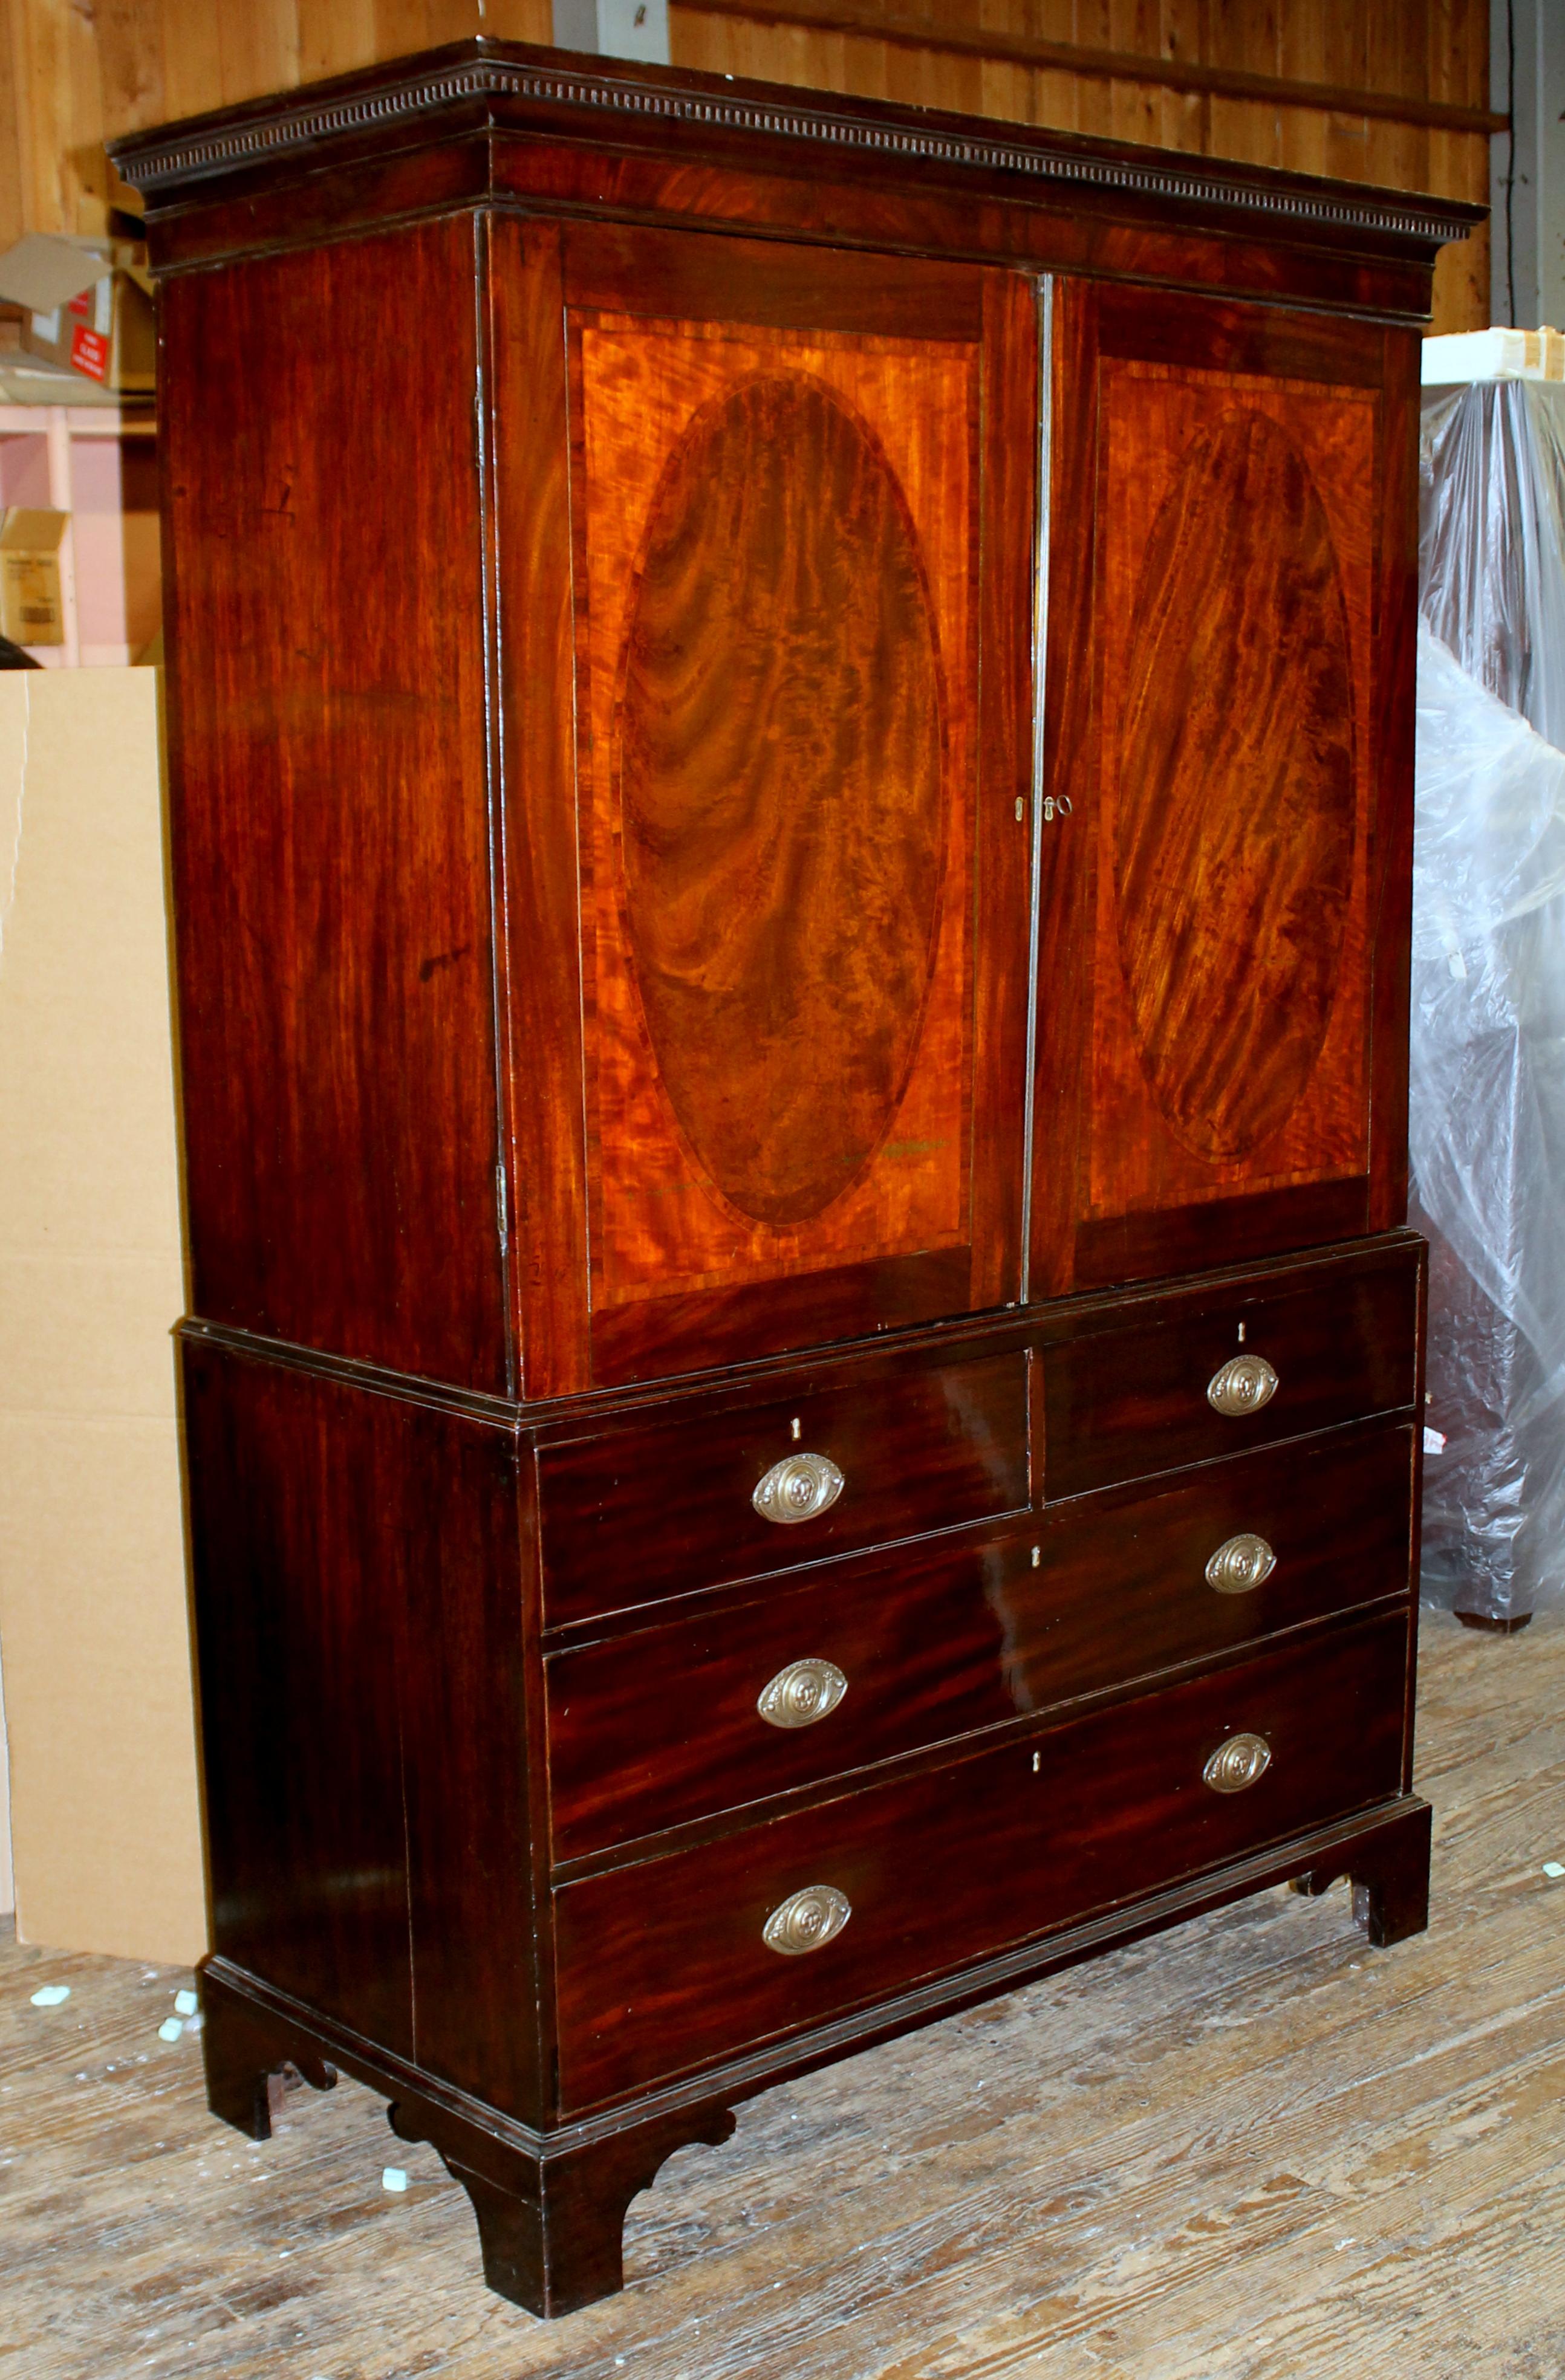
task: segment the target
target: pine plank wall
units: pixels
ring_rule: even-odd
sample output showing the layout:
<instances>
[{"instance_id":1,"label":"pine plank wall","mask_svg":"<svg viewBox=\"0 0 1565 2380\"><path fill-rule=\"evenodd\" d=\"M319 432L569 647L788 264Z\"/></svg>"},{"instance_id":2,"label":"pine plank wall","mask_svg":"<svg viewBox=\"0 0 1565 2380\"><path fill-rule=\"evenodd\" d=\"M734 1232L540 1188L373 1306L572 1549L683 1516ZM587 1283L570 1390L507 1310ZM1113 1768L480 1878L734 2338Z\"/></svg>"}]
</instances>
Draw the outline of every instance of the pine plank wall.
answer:
<instances>
[{"instance_id":1,"label":"pine plank wall","mask_svg":"<svg viewBox=\"0 0 1565 2380\"><path fill-rule=\"evenodd\" d=\"M1463 199L1486 200L1488 140L1488 0L899 0L892 6L871 0L672 0L671 45L675 64L980 113ZM0 0L0 248L31 229L92 232L104 228L113 194L102 140L131 128L210 108L481 31L507 39L549 40L550 0ZM1478 328L1489 320L1487 230L1443 256L1437 276L1434 330Z\"/></svg>"}]
</instances>

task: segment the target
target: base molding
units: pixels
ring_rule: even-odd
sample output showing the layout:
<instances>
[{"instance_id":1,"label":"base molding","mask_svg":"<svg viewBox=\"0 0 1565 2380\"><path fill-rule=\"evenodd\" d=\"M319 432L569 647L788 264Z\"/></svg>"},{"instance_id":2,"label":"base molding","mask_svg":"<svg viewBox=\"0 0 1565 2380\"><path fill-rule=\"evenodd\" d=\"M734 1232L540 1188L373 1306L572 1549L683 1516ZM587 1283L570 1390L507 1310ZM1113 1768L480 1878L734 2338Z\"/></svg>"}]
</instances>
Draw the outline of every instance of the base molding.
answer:
<instances>
[{"instance_id":1,"label":"base molding","mask_svg":"<svg viewBox=\"0 0 1565 2380\"><path fill-rule=\"evenodd\" d=\"M568 2313L622 2287L622 2223L630 2204L680 2146L722 2143L734 2131L736 2106L775 2084L1257 1891L1286 1883L1313 1897L1344 1876L1353 1886L1354 1914L1375 1947L1389 1947L1427 1925L1431 1809L1411 1794L1335 1826L1098 1914L1091 1920L629 2102L534 2128L422 2070L216 1954L200 1967L209 2106L215 2114L256 2140L270 2136L272 2079L290 2066L316 2089L330 2089L339 2068L384 2097L397 2138L432 2144L473 2204L488 2286L540 2317Z\"/></svg>"}]
</instances>

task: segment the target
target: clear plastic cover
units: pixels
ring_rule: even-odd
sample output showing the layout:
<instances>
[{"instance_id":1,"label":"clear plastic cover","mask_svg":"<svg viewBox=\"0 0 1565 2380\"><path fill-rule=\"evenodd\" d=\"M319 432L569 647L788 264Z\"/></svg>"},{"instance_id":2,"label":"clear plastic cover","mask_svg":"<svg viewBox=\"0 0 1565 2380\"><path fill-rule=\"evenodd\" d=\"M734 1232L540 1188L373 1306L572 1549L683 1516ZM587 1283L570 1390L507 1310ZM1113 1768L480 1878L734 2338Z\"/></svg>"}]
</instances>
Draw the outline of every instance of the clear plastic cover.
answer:
<instances>
[{"instance_id":1,"label":"clear plastic cover","mask_svg":"<svg viewBox=\"0 0 1565 2380\"><path fill-rule=\"evenodd\" d=\"M1425 391L1422 411L1420 579L1423 617L1472 676L1555 746L1565 747L1565 387L1518 380Z\"/></svg>"},{"instance_id":2,"label":"clear plastic cover","mask_svg":"<svg viewBox=\"0 0 1565 2380\"><path fill-rule=\"evenodd\" d=\"M1565 754L1518 713L1528 701L1547 717L1565 660L1548 606L1565 601L1556 540L1549 601L1534 601L1534 562L1518 565L1516 487L1526 472L1496 455L1496 422L1536 414L1534 407L1495 407L1492 399L1554 395L1512 385L1473 388L1472 453L1442 391L1437 448L1475 504L1505 506L1488 544L1445 485L1428 489L1427 610L1449 629L1470 666L1420 624L1410 1140L1413 1221L1432 1242L1424 1567L1425 1598L1488 1619L1514 1621L1565 1587ZM1518 707L1498 698L1479 677L1498 678ZM1532 520L1553 534L1550 496Z\"/></svg>"}]
</instances>

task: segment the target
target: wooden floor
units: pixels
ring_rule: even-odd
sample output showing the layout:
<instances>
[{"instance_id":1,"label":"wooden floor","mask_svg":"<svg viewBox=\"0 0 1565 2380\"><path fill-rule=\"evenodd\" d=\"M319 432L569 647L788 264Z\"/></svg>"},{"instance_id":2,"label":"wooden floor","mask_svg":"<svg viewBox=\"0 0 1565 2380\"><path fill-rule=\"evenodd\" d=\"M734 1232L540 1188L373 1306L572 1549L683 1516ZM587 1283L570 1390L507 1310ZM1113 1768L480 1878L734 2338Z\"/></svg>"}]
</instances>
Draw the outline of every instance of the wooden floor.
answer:
<instances>
[{"instance_id":1,"label":"wooden floor","mask_svg":"<svg viewBox=\"0 0 1565 2380\"><path fill-rule=\"evenodd\" d=\"M730 2143L682 2152L630 2212L624 2296L545 2326L483 2290L468 2204L430 2151L395 2143L375 2099L346 2081L327 2098L296 2090L274 2142L252 2146L205 2115L196 2037L158 2038L184 1974L0 1944L0 2375L319 2380L563 2374L632 2380L1002 2380L1025 2373L1058 2380L1555 2379L1565 2373L1565 1883L1542 1873L1565 1849L1565 1620L1547 1618L1513 1641L1474 1637L1433 1616L1424 1625L1420 1782L1437 1807L1435 1912L1430 1934L1387 1954L1363 1949L1340 1887L1316 1905L1275 1892L776 2093L743 2110ZM71 1985L67 2002L41 2011L29 1996L51 1980ZM408 2171L405 2195L382 2189L386 2164Z\"/></svg>"}]
</instances>

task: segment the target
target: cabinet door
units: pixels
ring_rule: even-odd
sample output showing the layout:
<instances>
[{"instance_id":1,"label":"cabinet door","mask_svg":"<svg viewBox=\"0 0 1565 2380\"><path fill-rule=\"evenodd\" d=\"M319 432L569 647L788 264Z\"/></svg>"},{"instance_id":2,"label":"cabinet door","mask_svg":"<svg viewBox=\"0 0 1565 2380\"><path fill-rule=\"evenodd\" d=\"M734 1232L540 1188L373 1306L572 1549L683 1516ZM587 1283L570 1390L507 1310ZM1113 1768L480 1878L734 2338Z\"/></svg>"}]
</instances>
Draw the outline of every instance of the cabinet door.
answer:
<instances>
[{"instance_id":1,"label":"cabinet door","mask_svg":"<svg viewBox=\"0 0 1565 2380\"><path fill-rule=\"evenodd\" d=\"M1408 908L1411 835L1417 342L1413 334L1257 306L1065 283L1055 304L1049 589L1032 1263L1033 1295L1192 1268L1388 1228L1404 1214Z\"/></svg>"},{"instance_id":2,"label":"cabinet door","mask_svg":"<svg viewBox=\"0 0 1565 2380\"><path fill-rule=\"evenodd\" d=\"M580 225L559 235L569 465L576 817L580 875L582 1179L591 1378L621 1381L1000 1304L1020 1294L1026 967L1028 610L1036 381L1031 289L1022 276L715 237Z\"/></svg>"}]
</instances>

